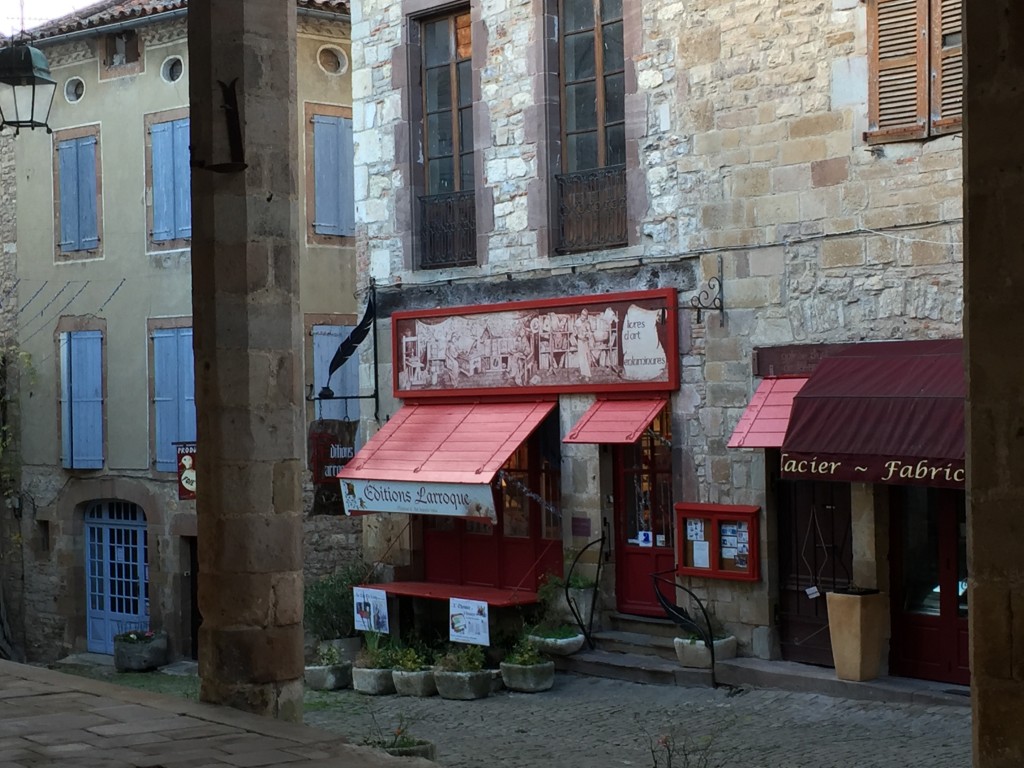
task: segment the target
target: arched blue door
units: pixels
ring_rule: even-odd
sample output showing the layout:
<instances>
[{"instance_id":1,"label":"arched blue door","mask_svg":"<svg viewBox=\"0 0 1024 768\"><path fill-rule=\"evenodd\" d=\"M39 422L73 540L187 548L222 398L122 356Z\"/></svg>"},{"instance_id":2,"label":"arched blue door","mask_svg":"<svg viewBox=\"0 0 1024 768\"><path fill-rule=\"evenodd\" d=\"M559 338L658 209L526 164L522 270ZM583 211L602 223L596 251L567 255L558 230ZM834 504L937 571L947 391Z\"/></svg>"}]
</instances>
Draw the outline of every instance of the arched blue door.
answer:
<instances>
[{"instance_id":1,"label":"arched blue door","mask_svg":"<svg viewBox=\"0 0 1024 768\"><path fill-rule=\"evenodd\" d=\"M87 589L87 649L92 652L113 654L113 635L132 629L147 629L149 624L148 563L146 519L141 508L132 503L120 501L93 502L85 513Z\"/></svg>"}]
</instances>

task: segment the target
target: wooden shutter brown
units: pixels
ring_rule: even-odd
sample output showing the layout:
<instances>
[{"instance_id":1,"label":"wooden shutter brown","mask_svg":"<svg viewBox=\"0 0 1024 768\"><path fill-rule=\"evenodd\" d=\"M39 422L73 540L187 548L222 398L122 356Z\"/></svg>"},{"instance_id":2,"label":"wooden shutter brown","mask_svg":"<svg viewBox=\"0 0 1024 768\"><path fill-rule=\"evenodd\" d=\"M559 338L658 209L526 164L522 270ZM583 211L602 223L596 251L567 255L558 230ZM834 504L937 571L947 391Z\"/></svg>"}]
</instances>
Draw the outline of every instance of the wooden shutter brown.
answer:
<instances>
[{"instance_id":1,"label":"wooden shutter brown","mask_svg":"<svg viewBox=\"0 0 1024 768\"><path fill-rule=\"evenodd\" d=\"M928 96L928 33L929 13L928 0L868 0L869 37L869 129L865 138L870 142L876 142L924 138L928 132L929 101Z\"/></svg>"},{"instance_id":2,"label":"wooden shutter brown","mask_svg":"<svg viewBox=\"0 0 1024 768\"><path fill-rule=\"evenodd\" d=\"M963 79L962 0L932 0L931 17L931 113L932 133L937 134L953 132L962 129Z\"/></svg>"}]
</instances>

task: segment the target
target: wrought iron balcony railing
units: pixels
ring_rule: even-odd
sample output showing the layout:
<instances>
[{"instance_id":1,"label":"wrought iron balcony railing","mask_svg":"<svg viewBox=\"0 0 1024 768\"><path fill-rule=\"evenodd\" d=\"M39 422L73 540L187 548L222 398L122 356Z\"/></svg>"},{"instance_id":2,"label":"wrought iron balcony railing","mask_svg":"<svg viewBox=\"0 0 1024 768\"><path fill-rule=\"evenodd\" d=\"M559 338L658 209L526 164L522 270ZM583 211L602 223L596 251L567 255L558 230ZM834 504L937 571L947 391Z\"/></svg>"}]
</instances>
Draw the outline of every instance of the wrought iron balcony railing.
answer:
<instances>
[{"instance_id":1,"label":"wrought iron balcony railing","mask_svg":"<svg viewBox=\"0 0 1024 768\"><path fill-rule=\"evenodd\" d=\"M558 242L556 247L559 252L573 252L627 245L626 186L626 165L616 165L602 168L557 175L559 211L558 220Z\"/></svg>"},{"instance_id":2,"label":"wrought iron balcony railing","mask_svg":"<svg viewBox=\"0 0 1024 768\"><path fill-rule=\"evenodd\" d=\"M477 265L476 248L475 195L473 190L420 197L421 231L421 250L419 264L421 269L435 269Z\"/></svg>"}]
</instances>

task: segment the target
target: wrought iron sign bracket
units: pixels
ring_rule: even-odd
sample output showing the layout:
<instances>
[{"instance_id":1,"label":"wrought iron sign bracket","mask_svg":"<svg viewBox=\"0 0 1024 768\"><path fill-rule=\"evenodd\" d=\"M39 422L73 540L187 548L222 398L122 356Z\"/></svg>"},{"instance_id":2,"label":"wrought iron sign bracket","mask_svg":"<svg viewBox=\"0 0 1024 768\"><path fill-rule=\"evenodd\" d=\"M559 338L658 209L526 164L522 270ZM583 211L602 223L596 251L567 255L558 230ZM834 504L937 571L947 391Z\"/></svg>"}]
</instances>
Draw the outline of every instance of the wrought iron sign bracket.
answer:
<instances>
[{"instance_id":1,"label":"wrought iron sign bracket","mask_svg":"<svg viewBox=\"0 0 1024 768\"><path fill-rule=\"evenodd\" d=\"M692 307L696 310L696 321L699 325L702 321L703 312L710 311L720 311L720 327L724 326L725 313L724 308L723 283L723 270L722 257L718 255L718 274L710 277L706 287L701 289L698 294L692 297L690 302Z\"/></svg>"}]
</instances>

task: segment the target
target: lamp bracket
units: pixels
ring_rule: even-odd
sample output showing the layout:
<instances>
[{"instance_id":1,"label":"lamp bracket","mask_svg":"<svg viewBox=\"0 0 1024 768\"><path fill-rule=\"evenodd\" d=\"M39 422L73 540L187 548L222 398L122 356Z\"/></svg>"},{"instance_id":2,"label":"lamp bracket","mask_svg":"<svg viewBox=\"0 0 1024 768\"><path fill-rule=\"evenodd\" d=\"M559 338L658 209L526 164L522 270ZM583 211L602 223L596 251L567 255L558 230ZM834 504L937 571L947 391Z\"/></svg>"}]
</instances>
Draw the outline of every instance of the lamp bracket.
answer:
<instances>
[{"instance_id":1,"label":"lamp bracket","mask_svg":"<svg viewBox=\"0 0 1024 768\"><path fill-rule=\"evenodd\" d=\"M708 279L707 286L701 289L698 294L692 297L690 302L692 308L696 309L696 321L699 325L702 321L702 313L708 311L720 311L720 327L724 325L725 316L723 290L723 271L722 256L717 256L718 274L712 276Z\"/></svg>"}]
</instances>

